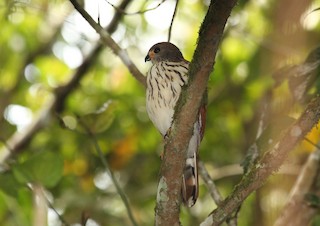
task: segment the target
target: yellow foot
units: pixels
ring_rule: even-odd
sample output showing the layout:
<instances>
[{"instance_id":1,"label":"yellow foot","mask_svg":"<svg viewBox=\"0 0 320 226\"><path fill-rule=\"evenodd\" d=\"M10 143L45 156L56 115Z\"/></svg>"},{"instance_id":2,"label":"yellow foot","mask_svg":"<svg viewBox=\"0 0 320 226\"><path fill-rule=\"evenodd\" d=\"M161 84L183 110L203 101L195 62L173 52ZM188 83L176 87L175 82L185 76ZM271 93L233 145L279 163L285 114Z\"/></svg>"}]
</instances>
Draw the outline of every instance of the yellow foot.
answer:
<instances>
[{"instance_id":1,"label":"yellow foot","mask_svg":"<svg viewBox=\"0 0 320 226\"><path fill-rule=\"evenodd\" d=\"M163 150L160 154L160 156L159 156L161 160L162 161L164 157L164 152Z\"/></svg>"},{"instance_id":2,"label":"yellow foot","mask_svg":"<svg viewBox=\"0 0 320 226\"><path fill-rule=\"evenodd\" d=\"M167 131L165 135L164 136L165 141L167 139L168 139L171 133L171 126Z\"/></svg>"}]
</instances>

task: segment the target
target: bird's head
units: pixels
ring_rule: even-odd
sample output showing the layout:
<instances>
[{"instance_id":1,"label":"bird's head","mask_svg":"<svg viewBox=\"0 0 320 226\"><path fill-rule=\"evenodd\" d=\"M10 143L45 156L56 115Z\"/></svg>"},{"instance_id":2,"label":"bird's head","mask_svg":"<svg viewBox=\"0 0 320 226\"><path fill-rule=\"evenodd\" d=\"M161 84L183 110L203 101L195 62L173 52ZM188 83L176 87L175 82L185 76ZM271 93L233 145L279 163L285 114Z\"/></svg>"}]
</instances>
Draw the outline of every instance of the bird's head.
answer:
<instances>
[{"instance_id":1,"label":"bird's head","mask_svg":"<svg viewBox=\"0 0 320 226\"><path fill-rule=\"evenodd\" d=\"M150 61L153 63L164 61L177 62L184 61L183 55L182 54L178 47L177 47L173 44L169 42L161 42L152 46L148 52L147 56L145 58L145 62Z\"/></svg>"}]
</instances>

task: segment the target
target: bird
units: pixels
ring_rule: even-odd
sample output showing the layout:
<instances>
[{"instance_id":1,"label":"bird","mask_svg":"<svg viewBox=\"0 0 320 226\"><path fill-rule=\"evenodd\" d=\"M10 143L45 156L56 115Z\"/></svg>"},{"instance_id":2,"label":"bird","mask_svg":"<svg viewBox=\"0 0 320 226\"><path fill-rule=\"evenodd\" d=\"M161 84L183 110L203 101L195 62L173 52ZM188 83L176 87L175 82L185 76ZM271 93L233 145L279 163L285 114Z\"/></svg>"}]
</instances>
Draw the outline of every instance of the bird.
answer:
<instances>
[{"instance_id":1,"label":"bird","mask_svg":"<svg viewBox=\"0 0 320 226\"><path fill-rule=\"evenodd\" d=\"M181 93L182 87L188 84L188 78L189 62L185 60L179 48L170 42L161 42L152 46L145 58L145 62L151 61L152 65L147 74L146 105L146 109L150 119L161 134L165 138L169 135L172 123L176 105ZM197 119L194 124L193 133L188 145L188 150L186 150L186 158L185 167L183 171L181 194L183 203L188 207L192 207L195 203L198 197L199 190L198 173L197 163L198 159L198 152L200 143L203 137L205 127L206 109L205 104L202 104L199 110Z\"/></svg>"}]
</instances>

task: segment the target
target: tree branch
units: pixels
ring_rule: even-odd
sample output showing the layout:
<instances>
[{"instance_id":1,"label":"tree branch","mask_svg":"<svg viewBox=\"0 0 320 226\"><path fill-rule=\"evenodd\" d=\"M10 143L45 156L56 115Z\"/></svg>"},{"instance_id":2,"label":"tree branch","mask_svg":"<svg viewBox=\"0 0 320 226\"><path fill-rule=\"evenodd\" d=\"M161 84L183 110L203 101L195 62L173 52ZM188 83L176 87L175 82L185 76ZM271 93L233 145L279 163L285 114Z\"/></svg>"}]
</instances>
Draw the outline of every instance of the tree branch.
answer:
<instances>
[{"instance_id":1,"label":"tree branch","mask_svg":"<svg viewBox=\"0 0 320 226\"><path fill-rule=\"evenodd\" d=\"M110 176L111 180L115 187L117 192L119 195L127 211L127 213L131 222L133 226L138 226L138 224L135 219L129 203L129 201L125 193L122 189L115 176L113 172L110 168L108 163L104 157L102 150L99 144L95 134L90 131L90 129L87 124L78 117L79 122L82 126L91 140L98 155L103 165L105 170L108 174Z\"/></svg>"},{"instance_id":2,"label":"tree branch","mask_svg":"<svg viewBox=\"0 0 320 226\"><path fill-rule=\"evenodd\" d=\"M60 87L55 90L55 95L54 99L41 109L38 117L34 119L32 123L24 131L15 133L4 143L6 144L0 151L0 164L5 162L11 155L19 153L32 139L37 132L45 126L50 117L53 112L61 112L64 108L64 104L66 99L71 92L78 86L79 82L83 77L95 61L96 58L102 49L103 45L98 44L93 50L86 58L82 64L74 73L71 80L66 84ZM107 31L110 33L114 32L116 28L118 23L122 17L122 14L116 13L107 28ZM125 9L131 1L129 0L124 0L118 7Z\"/></svg>"},{"instance_id":3,"label":"tree branch","mask_svg":"<svg viewBox=\"0 0 320 226\"><path fill-rule=\"evenodd\" d=\"M178 6L179 0L176 0L176 2L174 10L171 21L169 28L168 35L168 42L170 42L172 30L173 24L176 14Z\"/></svg>"},{"instance_id":4,"label":"tree branch","mask_svg":"<svg viewBox=\"0 0 320 226\"><path fill-rule=\"evenodd\" d=\"M185 163L186 153L187 147L193 131L193 125L196 120L197 114L205 92L209 75L212 70L217 49L227 20L230 14L232 9L236 3L236 0L220 1L212 0L209 7L207 14L200 29L199 34L198 44L191 63L189 73L190 78L188 87L183 90L179 101L176 108L176 112L170 134L168 138L165 142L165 148L163 161L161 166L160 181L158 186L155 222L156 226L165 225L179 225L181 181L182 174Z\"/></svg>"},{"instance_id":5,"label":"tree branch","mask_svg":"<svg viewBox=\"0 0 320 226\"><path fill-rule=\"evenodd\" d=\"M93 19L76 0L70 0L70 1L78 12L82 15L85 20L92 26L100 36L103 43L113 51L122 61L127 67L132 75L145 87L146 87L146 79L145 77L139 70L131 60L126 51L119 46L112 38L107 31L106 31L97 23L93 20Z\"/></svg>"},{"instance_id":6,"label":"tree branch","mask_svg":"<svg viewBox=\"0 0 320 226\"><path fill-rule=\"evenodd\" d=\"M257 160L248 173L244 176L240 182L235 188L231 195L227 197L217 209L213 211L205 221L200 226L206 226L211 225L215 226L219 225L226 220L229 215L233 213L250 194L257 189L262 186L269 176L276 171L277 171L284 161L289 152L294 148L297 143L304 139L304 137L318 122L320 118L320 97L318 96L311 101L302 115L284 132L280 140L261 156Z\"/></svg>"},{"instance_id":7,"label":"tree branch","mask_svg":"<svg viewBox=\"0 0 320 226\"><path fill-rule=\"evenodd\" d=\"M218 207L222 202L223 200L223 198L216 186L213 179L212 179L207 170L203 162L201 161L198 162L198 167L199 173L204 181L212 198ZM237 224L237 213L233 218L228 220L227 222L228 226L236 226Z\"/></svg>"},{"instance_id":8,"label":"tree branch","mask_svg":"<svg viewBox=\"0 0 320 226\"><path fill-rule=\"evenodd\" d=\"M216 187L216 186L213 180L209 174L206 168L205 167L204 163L201 161L200 160L198 164L199 172L199 173L204 181L212 198L216 204L218 206L219 206L223 199L220 193Z\"/></svg>"},{"instance_id":9,"label":"tree branch","mask_svg":"<svg viewBox=\"0 0 320 226\"><path fill-rule=\"evenodd\" d=\"M47 201L45 194L45 191L43 186L35 183L33 185L32 183L33 202L33 224L31 225L37 226L46 225L47 223L48 208Z\"/></svg>"},{"instance_id":10,"label":"tree branch","mask_svg":"<svg viewBox=\"0 0 320 226\"><path fill-rule=\"evenodd\" d=\"M124 10L120 7L118 7L111 3L110 1L106 0L107 3L111 6L119 13L126 15L134 15L143 14L149 11L155 10L156 9L162 5L166 0L162 0L162 1L158 3L159 4L155 6L144 10L140 10L135 12L128 12Z\"/></svg>"},{"instance_id":11,"label":"tree branch","mask_svg":"<svg viewBox=\"0 0 320 226\"><path fill-rule=\"evenodd\" d=\"M320 189L315 186L319 178L320 170L319 166L320 164L320 149L310 154L308 159L304 165L289 196L287 204L285 205L281 214L274 225L275 226L284 226L288 225L293 226L308 225L313 217L318 211L318 209L314 207L307 202L306 197L309 194L314 193L319 197L320 193Z\"/></svg>"}]
</instances>

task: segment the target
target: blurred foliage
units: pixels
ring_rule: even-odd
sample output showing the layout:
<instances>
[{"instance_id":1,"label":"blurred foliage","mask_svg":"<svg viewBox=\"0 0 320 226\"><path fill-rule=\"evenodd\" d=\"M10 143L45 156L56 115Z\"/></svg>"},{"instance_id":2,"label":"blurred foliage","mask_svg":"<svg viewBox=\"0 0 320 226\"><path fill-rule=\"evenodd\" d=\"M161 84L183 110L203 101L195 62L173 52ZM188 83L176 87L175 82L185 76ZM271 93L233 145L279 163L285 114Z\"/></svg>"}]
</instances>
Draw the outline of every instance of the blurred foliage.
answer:
<instances>
[{"instance_id":1,"label":"blurred foliage","mask_svg":"<svg viewBox=\"0 0 320 226\"><path fill-rule=\"evenodd\" d=\"M76 89L68 96L63 112L58 115L53 113L45 123L45 127L37 132L31 141L19 154L14 156L1 167L0 182L0 226L32 225L37 204L33 201L32 183L40 184L45 187L48 200L68 224L81 223L81 216L85 215L99 225L130 225L125 209L88 136L81 128L81 122L94 133L104 154L130 201L132 210L141 226L153 224L156 191L162 146L161 137L149 120L145 108L144 89L131 75L115 55L105 47ZM241 0L235 8L228 22L208 86L208 105L206 133L202 143L200 156L211 172L220 167L241 163L256 138L258 123L262 113L261 103L274 84L272 74L282 66L302 63L310 51L320 45L320 11L310 12L320 6L320 0L289 0L255 1ZM52 99L54 89L67 83L79 66L99 41L98 36L80 15L76 13L68 1L57 1L38 0L26 1L6 0L0 4L0 114L0 148L6 146L6 141L15 133L22 133ZM144 58L149 47L157 42L166 40L175 1L167 0L156 9L141 14L125 15L112 37L126 50L144 74L150 65L144 64ZM285 202L296 175L296 171L286 175L274 175L264 187L253 194L244 202L239 218L239 225L251 225L268 226L273 224ZM173 28L172 42L179 46L187 60L191 60L196 43L199 27L206 12L208 0L180 1ZM182 223L186 226L197 225L216 207L201 180L200 199L192 209L182 208ZM83 5L94 18L99 18L102 25L107 25L115 11L106 1L93 1L86 0ZM306 105L298 104L289 110L281 108L290 96L286 82L274 94L272 100L282 113L297 118ZM304 142L293 151L287 162L298 169L314 147ZM242 172L234 172L231 176L221 178L216 181L223 196L227 196L240 179ZM132 1L126 12L135 12L158 5L160 1L141 1ZM48 225L63 225L58 215L49 208L48 213ZM314 128L309 137L316 144L319 140L319 128ZM310 201L318 203L318 198L311 197ZM319 220L315 219L313 225L320 225ZM111 1L115 4L121 1ZM316 92L314 87L310 92Z\"/></svg>"}]
</instances>

